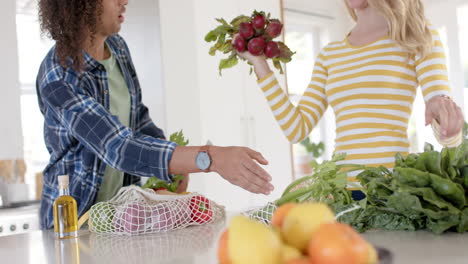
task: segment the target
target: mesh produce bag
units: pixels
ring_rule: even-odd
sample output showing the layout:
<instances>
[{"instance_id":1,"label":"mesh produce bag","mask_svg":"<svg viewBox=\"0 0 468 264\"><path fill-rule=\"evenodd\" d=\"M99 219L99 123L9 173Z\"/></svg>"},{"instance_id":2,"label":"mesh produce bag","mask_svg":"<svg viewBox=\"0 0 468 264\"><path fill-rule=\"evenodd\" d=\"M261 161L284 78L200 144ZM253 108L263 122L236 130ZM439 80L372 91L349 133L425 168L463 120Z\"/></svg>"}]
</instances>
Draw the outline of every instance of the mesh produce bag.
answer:
<instances>
[{"instance_id":1,"label":"mesh produce bag","mask_svg":"<svg viewBox=\"0 0 468 264\"><path fill-rule=\"evenodd\" d=\"M90 253L97 262L105 263L111 258L113 262L126 264L135 263L139 260L147 260L143 263L155 263L159 264L180 263L189 263L194 256L205 254L216 242L222 229L225 227L225 218L220 218L210 224L197 226L192 226L182 229L169 232L162 232L150 235L128 236L111 236L103 234L92 233L89 238L89 243Z\"/></svg>"},{"instance_id":2,"label":"mesh produce bag","mask_svg":"<svg viewBox=\"0 0 468 264\"><path fill-rule=\"evenodd\" d=\"M278 208L276 204L272 202L268 202L265 206L253 208L242 212L242 214L250 218L250 219L258 221L267 225L270 225L274 211ZM314 179L308 179L290 189L289 192L293 192L307 187L308 186L312 185L314 181ZM315 200L311 197L307 197L304 201L308 201L312 202Z\"/></svg>"},{"instance_id":3,"label":"mesh produce bag","mask_svg":"<svg viewBox=\"0 0 468 264\"><path fill-rule=\"evenodd\" d=\"M138 186L128 186L120 189L117 195L107 202L100 202L92 206L90 210L89 228L93 233L131 235L160 232L184 228L191 225L200 225L213 222L220 218L224 217L224 208L203 196L196 193L192 193L184 195L174 195L158 194L151 189L144 189Z\"/></svg>"},{"instance_id":4,"label":"mesh produce bag","mask_svg":"<svg viewBox=\"0 0 468 264\"><path fill-rule=\"evenodd\" d=\"M246 211L242 212L242 215L246 216L251 219L254 220L258 221L267 225L271 224L272 217L274 212L277 208L277 206L273 203L269 202L266 206L254 208Z\"/></svg>"}]
</instances>

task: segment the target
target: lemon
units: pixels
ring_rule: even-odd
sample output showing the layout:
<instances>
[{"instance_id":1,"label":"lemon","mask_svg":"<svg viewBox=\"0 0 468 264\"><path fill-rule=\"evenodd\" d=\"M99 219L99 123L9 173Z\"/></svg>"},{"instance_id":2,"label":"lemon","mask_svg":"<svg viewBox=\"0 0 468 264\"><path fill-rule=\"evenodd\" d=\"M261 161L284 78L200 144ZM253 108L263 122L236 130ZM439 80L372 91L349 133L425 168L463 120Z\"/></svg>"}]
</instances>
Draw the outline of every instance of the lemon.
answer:
<instances>
[{"instance_id":1,"label":"lemon","mask_svg":"<svg viewBox=\"0 0 468 264\"><path fill-rule=\"evenodd\" d=\"M327 205L320 203L302 203L291 209L285 217L281 230L281 233L286 243L296 248L302 252L306 252L308 243L317 229L322 224L335 221L335 217L332 211Z\"/></svg>"},{"instance_id":2,"label":"lemon","mask_svg":"<svg viewBox=\"0 0 468 264\"><path fill-rule=\"evenodd\" d=\"M286 244L283 244L282 249L282 259L284 263L291 260L301 258L302 256L302 255L299 251L299 250Z\"/></svg>"},{"instance_id":3,"label":"lemon","mask_svg":"<svg viewBox=\"0 0 468 264\"><path fill-rule=\"evenodd\" d=\"M258 222L249 219L243 216L237 216L232 219L229 228L229 233L228 254L230 257L232 264L281 264L282 243L277 233L270 228Z\"/></svg>"}]
</instances>

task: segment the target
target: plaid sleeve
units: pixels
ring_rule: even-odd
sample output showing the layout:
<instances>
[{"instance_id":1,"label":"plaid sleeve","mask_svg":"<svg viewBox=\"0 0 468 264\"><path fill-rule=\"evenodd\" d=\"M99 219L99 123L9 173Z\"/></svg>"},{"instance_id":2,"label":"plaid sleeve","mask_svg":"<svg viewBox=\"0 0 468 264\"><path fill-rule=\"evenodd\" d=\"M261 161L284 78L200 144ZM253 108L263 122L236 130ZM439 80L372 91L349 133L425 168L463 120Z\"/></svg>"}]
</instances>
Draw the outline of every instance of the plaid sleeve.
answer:
<instances>
[{"instance_id":1,"label":"plaid sleeve","mask_svg":"<svg viewBox=\"0 0 468 264\"><path fill-rule=\"evenodd\" d=\"M92 97L75 91L71 85L65 82L57 81L48 84L41 89L42 97L48 111L50 111L70 133L74 137L91 150L101 159L107 164L117 169L133 175L139 176L150 177L154 176L169 182L170 178L168 174L169 162L176 144L175 143L145 135L137 135L121 124L116 116L115 117Z\"/></svg>"},{"instance_id":2,"label":"plaid sleeve","mask_svg":"<svg viewBox=\"0 0 468 264\"><path fill-rule=\"evenodd\" d=\"M154 123L150 117L149 114L148 108L142 103L141 102L138 110L138 114L137 123L135 129L136 132L140 133L157 138L165 139L166 138L162 129L158 128Z\"/></svg>"}]
</instances>

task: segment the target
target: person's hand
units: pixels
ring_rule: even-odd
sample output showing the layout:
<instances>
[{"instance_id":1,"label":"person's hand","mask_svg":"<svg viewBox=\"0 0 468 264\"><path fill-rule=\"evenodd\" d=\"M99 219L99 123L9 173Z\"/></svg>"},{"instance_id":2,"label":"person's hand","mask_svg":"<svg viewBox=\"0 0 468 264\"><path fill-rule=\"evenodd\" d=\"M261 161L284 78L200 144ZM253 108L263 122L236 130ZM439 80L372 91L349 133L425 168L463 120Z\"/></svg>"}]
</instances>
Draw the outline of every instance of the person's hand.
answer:
<instances>
[{"instance_id":1,"label":"person's hand","mask_svg":"<svg viewBox=\"0 0 468 264\"><path fill-rule=\"evenodd\" d=\"M428 101L426 105L426 110L425 114L426 120L426 125L431 124L434 119L439 123L440 127L440 133L443 139L452 137L459 133L463 127L464 123L464 119L463 114L460 108L456 104L453 100L445 96L435 96Z\"/></svg>"},{"instance_id":2,"label":"person's hand","mask_svg":"<svg viewBox=\"0 0 468 264\"><path fill-rule=\"evenodd\" d=\"M218 173L225 179L231 183L247 190L253 193L259 193L268 194L273 190L273 186L270 183L271 177L257 162L263 165L267 165L268 162L260 153L245 147L226 147L210 146L209 152L211 156L212 160L211 170Z\"/></svg>"},{"instance_id":3,"label":"person's hand","mask_svg":"<svg viewBox=\"0 0 468 264\"><path fill-rule=\"evenodd\" d=\"M262 79L265 76L271 72L271 71L264 55L259 56L255 56L251 54L247 49L246 51L242 52L240 52L236 51L239 57L240 57L248 61L253 67L258 79ZM235 34L232 39L234 39L240 34Z\"/></svg>"},{"instance_id":4,"label":"person's hand","mask_svg":"<svg viewBox=\"0 0 468 264\"><path fill-rule=\"evenodd\" d=\"M189 174L185 174L183 179L179 181L179 184L177 188L176 192L179 193L187 192L187 189L189 181Z\"/></svg>"}]
</instances>

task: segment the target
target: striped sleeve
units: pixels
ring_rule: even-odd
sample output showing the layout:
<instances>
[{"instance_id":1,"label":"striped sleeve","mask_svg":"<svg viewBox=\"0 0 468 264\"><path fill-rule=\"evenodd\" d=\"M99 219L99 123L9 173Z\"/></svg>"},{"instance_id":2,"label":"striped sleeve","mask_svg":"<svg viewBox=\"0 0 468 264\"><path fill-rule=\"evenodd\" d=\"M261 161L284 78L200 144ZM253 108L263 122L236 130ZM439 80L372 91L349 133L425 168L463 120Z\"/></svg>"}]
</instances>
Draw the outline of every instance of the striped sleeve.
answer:
<instances>
[{"instance_id":1,"label":"striped sleeve","mask_svg":"<svg viewBox=\"0 0 468 264\"><path fill-rule=\"evenodd\" d=\"M427 102L435 96L444 95L450 95L450 88L446 63L444 48L437 30L431 30L433 37L434 45L432 51L428 55L423 58L416 56L415 65L418 83L420 85L425 102Z\"/></svg>"},{"instance_id":2,"label":"striped sleeve","mask_svg":"<svg viewBox=\"0 0 468 264\"><path fill-rule=\"evenodd\" d=\"M417 78L422 91L425 102L427 102L434 97L442 95L450 96L450 86L448 77L448 73L446 65L446 59L443 45L438 33L435 29L431 28L434 44L432 51L424 58L420 58L416 57L416 62L415 62ZM445 147L455 147L462 143L462 132L450 138L442 138L440 131L440 126L435 120L432 124L432 128L434 132L435 137L440 144Z\"/></svg>"},{"instance_id":3,"label":"striped sleeve","mask_svg":"<svg viewBox=\"0 0 468 264\"><path fill-rule=\"evenodd\" d=\"M326 109L328 105L326 98L325 89L326 80L328 75L326 67L323 64L323 58L321 53L317 58L312 75L312 78L297 107L292 104L284 90L280 87L276 78L272 72L258 81L258 83L263 92L274 115L283 132L291 143L295 143L299 142L309 135L314 127L316 126Z\"/></svg>"},{"instance_id":4,"label":"striped sleeve","mask_svg":"<svg viewBox=\"0 0 468 264\"><path fill-rule=\"evenodd\" d=\"M456 135L452 137L448 138L443 138L440 134L440 126L437 122L434 119L431 125L434 132L435 137L440 144L444 147L456 147L460 145L462 143L463 139L463 130L462 130Z\"/></svg>"}]
</instances>

